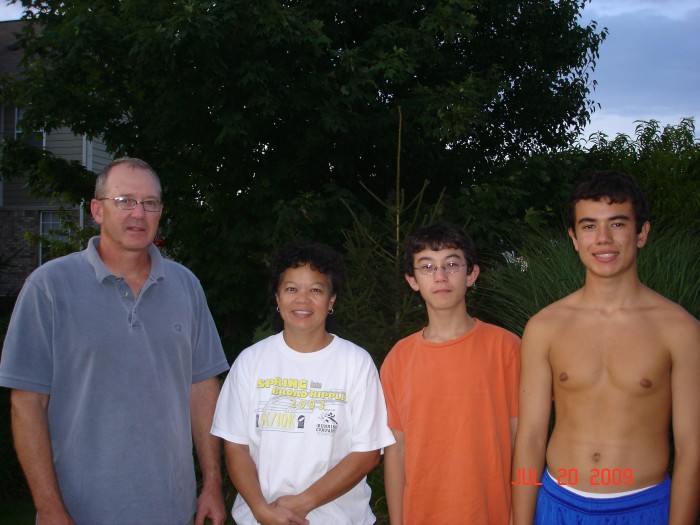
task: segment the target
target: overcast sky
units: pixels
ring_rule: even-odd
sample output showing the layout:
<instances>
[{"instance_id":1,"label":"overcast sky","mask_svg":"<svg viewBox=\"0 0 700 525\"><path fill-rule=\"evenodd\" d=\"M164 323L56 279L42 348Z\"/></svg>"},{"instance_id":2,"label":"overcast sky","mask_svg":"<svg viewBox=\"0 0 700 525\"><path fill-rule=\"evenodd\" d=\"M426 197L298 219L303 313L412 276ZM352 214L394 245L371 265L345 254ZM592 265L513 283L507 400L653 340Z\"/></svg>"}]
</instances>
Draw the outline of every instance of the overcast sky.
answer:
<instances>
[{"instance_id":1,"label":"overcast sky","mask_svg":"<svg viewBox=\"0 0 700 525\"><path fill-rule=\"evenodd\" d=\"M595 112L585 134L600 130L612 137L619 132L633 136L636 120L658 120L662 126L668 124L677 125L682 117L694 117L699 129L700 104L700 2L696 0L593 0L583 11L584 20L597 20L599 28L608 27L609 33L600 50L600 56L593 76L599 83L592 97L602 108Z\"/></svg>"},{"instance_id":2,"label":"overcast sky","mask_svg":"<svg viewBox=\"0 0 700 525\"><path fill-rule=\"evenodd\" d=\"M593 0L583 11L583 21L596 20L600 28L608 27L609 35L602 45L598 62L593 77L599 83L591 98L602 106L593 114L591 123L584 133L585 137L596 131L602 131L611 137L621 132L633 136L637 120L658 120L662 126L669 124L677 125L682 117L695 117L698 130L695 136L700 136L700 29L700 0ZM22 9L16 5L5 6L5 0L0 0L0 20L19 19Z\"/></svg>"}]
</instances>

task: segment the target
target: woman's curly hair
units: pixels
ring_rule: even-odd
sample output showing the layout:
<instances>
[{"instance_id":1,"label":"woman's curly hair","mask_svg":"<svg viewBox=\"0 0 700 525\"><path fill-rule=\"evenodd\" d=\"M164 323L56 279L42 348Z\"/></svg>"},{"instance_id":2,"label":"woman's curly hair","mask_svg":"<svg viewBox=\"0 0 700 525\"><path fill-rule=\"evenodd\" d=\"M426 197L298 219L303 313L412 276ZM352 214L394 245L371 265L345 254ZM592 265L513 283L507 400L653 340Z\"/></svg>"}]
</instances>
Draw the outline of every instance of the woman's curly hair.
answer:
<instances>
[{"instance_id":1,"label":"woman's curly hair","mask_svg":"<svg viewBox=\"0 0 700 525\"><path fill-rule=\"evenodd\" d=\"M311 241L301 241L285 245L279 249L272 261L270 268L271 279L270 284L273 294L277 293L283 275L286 270L309 264L312 269L328 276L330 287L330 295L339 295L344 284L345 276L343 258L340 254L325 244Z\"/></svg>"}]
</instances>

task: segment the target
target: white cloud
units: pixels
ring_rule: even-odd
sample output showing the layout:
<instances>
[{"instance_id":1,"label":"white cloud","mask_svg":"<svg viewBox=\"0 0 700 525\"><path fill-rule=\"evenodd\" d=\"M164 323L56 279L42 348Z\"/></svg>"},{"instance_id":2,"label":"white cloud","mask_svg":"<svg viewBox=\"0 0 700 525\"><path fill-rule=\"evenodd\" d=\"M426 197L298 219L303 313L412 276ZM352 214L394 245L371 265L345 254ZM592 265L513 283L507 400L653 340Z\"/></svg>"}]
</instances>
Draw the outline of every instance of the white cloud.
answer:
<instances>
[{"instance_id":1,"label":"white cloud","mask_svg":"<svg viewBox=\"0 0 700 525\"><path fill-rule=\"evenodd\" d=\"M594 0L585 9L586 13L594 19L599 15L608 16L616 16L628 14L637 14L658 15L672 19L683 19L691 12L698 9L698 4L697 0Z\"/></svg>"},{"instance_id":2,"label":"white cloud","mask_svg":"<svg viewBox=\"0 0 700 525\"><path fill-rule=\"evenodd\" d=\"M584 132L584 137L600 129L610 136L620 133L634 134L635 120L658 120L662 125L669 124L677 125L682 117L700 117L700 70L697 66L697 57L700 53L700 7L697 1L679 0L593 0L584 11L584 20L596 19L599 28L608 27L610 36L601 45L600 56L593 77L599 83L591 98L602 107L593 114L591 123Z\"/></svg>"},{"instance_id":3,"label":"white cloud","mask_svg":"<svg viewBox=\"0 0 700 525\"><path fill-rule=\"evenodd\" d=\"M17 20L21 18L23 11L21 4L6 5L6 3L4 0L0 0L0 21Z\"/></svg>"}]
</instances>

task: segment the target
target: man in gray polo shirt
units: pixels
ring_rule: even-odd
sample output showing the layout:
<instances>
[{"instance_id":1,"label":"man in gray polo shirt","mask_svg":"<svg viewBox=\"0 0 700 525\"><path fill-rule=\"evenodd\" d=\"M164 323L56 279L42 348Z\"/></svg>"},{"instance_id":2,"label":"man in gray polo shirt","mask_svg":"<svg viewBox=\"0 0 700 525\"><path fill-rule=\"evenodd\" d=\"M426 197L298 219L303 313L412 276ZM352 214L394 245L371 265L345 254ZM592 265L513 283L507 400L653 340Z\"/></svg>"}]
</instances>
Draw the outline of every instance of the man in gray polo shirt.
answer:
<instances>
[{"instance_id":1,"label":"man in gray polo shirt","mask_svg":"<svg viewBox=\"0 0 700 525\"><path fill-rule=\"evenodd\" d=\"M33 496L39 524L182 525L193 521L200 525L207 516L213 524L223 524L226 516L221 486L220 441L209 433L219 388L217 375L229 369L200 283L190 271L175 262L163 259L153 244L162 210L160 181L150 166L137 158L115 160L98 178L90 210L102 234L90 240L87 250L51 261L32 273L21 291L10 322L0 363L0 386L12 388L12 423L16 450ZM193 441L203 475L203 490L197 500L192 448Z\"/></svg>"}]
</instances>

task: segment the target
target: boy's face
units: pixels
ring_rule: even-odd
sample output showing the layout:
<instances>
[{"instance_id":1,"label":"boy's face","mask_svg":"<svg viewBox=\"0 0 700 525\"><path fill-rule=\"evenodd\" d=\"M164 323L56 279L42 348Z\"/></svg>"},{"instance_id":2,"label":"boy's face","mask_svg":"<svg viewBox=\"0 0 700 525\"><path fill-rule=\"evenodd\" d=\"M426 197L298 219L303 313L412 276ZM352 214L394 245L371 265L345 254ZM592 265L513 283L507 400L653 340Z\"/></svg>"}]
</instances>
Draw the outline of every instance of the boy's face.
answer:
<instances>
[{"instance_id":1,"label":"boy's face","mask_svg":"<svg viewBox=\"0 0 700 525\"><path fill-rule=\"evenodd\" d=\"M437 251L428 249L416 253L413 258L414 276L406 275L407 281L413 290L419 291L427 306L436 309L445 309L464 305L466 292L475 282L479 273L479 268L475 264L471 269L471 273L467 275L468 265L462 249L446 248ZM432 275L426 274L431 271L436 271Z\"/></svg>"},{"instance_id":2,"label":"boy's face","mask_svg":"<svg viewBox=\"0 0 700 525\"><path fill-rule=\"evenodd\" d=\"M624 272L636 263L637 250L645 245L649 229L648 221L643 225L640 233L636 232L634 212L632 202L612 203L603 198L597 201L593 200L579 200L575 206L575 221L574 228L568 231L582 262L588 271L601 276L614 276Z\"/></svg>"}]
</instances>

